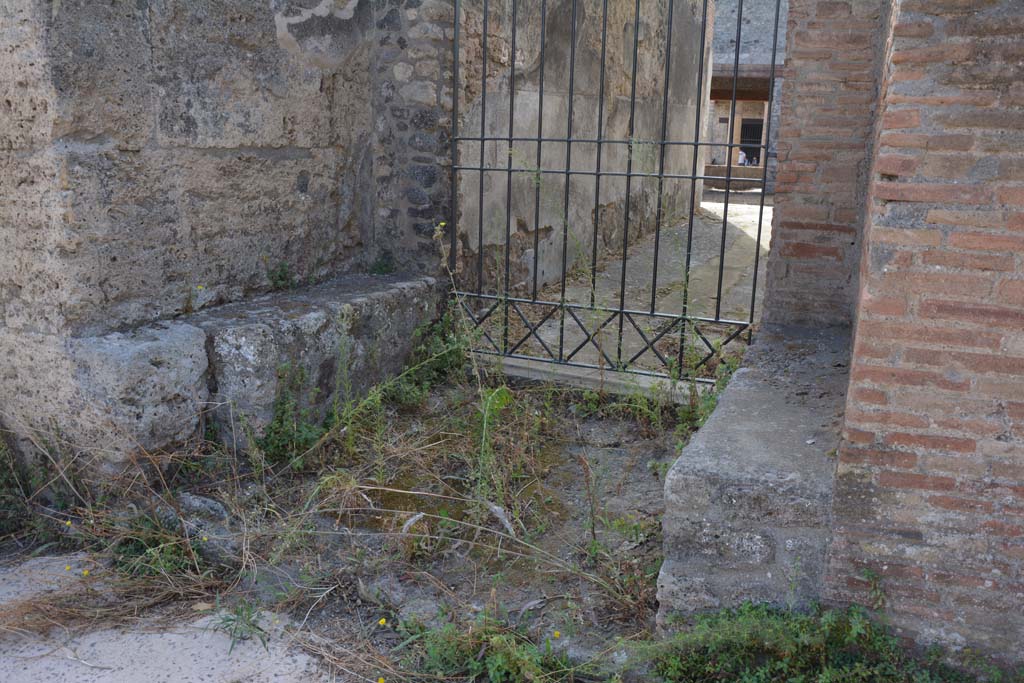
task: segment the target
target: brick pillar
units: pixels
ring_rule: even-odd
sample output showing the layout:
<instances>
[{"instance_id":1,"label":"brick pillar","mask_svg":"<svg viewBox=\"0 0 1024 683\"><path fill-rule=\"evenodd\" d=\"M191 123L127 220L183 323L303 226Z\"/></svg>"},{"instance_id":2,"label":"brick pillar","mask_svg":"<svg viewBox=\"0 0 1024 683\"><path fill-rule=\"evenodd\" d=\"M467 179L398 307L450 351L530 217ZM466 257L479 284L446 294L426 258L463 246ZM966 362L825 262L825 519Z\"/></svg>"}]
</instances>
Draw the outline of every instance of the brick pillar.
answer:
<instances>
[{"instance_id":1,"label":"brick pillar","mask_svg":"<svg viewBox=\"0 0 1024 683\"><path fill-rule=\"evenodd\" d=\"M835 529L829 573L829 593L838 600L868 602L880 588L893 623L918 640L990 650L1011 661L1024 661L1024 401L1024 84L1020 72L1024 10L1018 0L902 0L898 7L882 105L881 132L873 172L844 441L840 450L834 506ZM865 569L878 575L880 582L865 579Z\"/></svg>"},{"instance_id":2,"label":"brick pillar","mask_svg":"<svg viewBox=\"0 0 1024 683\"><path fill-rule=\"evenodd\" d=\"M852 316L869 161L888 4L887 0L791 0L789 5L786 61L782 91L772 240L766 287L765 320L770 323L849 324Z\"/></svg>"},{"instance_id":3,"label":"brick pillar","mask_svg":"<svg viewBox=\"0 0 1024 683\"><path fill-rule=\"evenodd\" d=\"M765 190L769 194L775 194L776 177L778 170L778 162L777 149L779 134L779 120L781 109L782 88L783 78L777 77L772 85L773 92L771 109L768 113L770 121L770 136L767 143L768 147L765 157L768 167Z\"/></svg>"}]
</instances>

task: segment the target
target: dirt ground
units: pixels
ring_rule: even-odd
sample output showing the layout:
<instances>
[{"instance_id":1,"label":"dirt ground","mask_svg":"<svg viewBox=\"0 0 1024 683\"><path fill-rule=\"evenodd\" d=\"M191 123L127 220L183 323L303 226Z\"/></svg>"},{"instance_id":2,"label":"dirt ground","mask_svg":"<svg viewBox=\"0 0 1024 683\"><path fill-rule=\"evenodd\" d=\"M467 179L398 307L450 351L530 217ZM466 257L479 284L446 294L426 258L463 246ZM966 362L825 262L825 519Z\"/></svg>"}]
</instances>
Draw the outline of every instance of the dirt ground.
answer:
<instances>
[{"instance_id":1,"label":"dirt ground","mask_svg":"<svg viewBox=\"0 0 1024 683\"><path fill-rule=\"evenodd\" d=\"M479 389L471 384L438 388L415 410L390 410L353 450L361 455L342 465L346 455L333 453L331 463L299 472L188 475L179 483L197 498L230 511L228 548L240 548L240 571L230 580L130 614L52 609L60 601L89 605L99 594L118 599L119 575L108 554L51 555L45 547L11 552L0 570L0 681L218 681L419 680L410 633L487 615L598 669L612 669L625 659L625 641L653 632L655 581L661 553L662 476L676 456L679 439L668 412L652 415L597 399L536 386L517 388L493 430L494 470L506 473L483 504L470 493L483 490L456 452L479 440ZM235 641L215 624L237 604L257 604L259 626L268 632L266 648L256 637Z\"/></svg>"}]
</instances>

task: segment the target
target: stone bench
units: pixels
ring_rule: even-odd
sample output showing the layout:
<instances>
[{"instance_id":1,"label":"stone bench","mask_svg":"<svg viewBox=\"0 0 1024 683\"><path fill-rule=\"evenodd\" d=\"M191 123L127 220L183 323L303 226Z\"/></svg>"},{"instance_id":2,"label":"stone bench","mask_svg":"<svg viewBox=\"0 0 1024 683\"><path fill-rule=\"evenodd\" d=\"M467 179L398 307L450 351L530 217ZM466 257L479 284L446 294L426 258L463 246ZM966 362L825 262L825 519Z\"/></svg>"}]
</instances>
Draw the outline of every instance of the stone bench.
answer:
<instances>
[{"instance_id":1,"label":"stone bench","mask_svg":"<svg viewBox=\"0 0 1024 683\"><path fill-rule=\"evenodd\" d=\"M658 580L659 626L670 625L672 616L737 605L745 601L800 605L817 600L821 592L829 534L833 477L846 385L849 336L846 330L817 331L799 328L774 328L761 331L725 390L709 420L693 437L667 475L665 484L664 543L665 557Z\"/></svg>"},{"instance_id":2,"label":"stone bench","mask_svg":"<svg viewBox=\"0 0 1024 683\"><path fill-rule=\"evenodd\" d=\"M64 338L50 334L0 334L0 351L7 373L16 372L24 379L7 383L12 390L3 402L2 421L23 451L59 438L61 448L94 456L83 461L114 469L135 451L157 452L175 447L197 433L202 413L213 414L221 438L230 445L244 448L246 433L259 435L271 418L279 387L279 370L287 364L304 378L301 399L322 418L339 386L357 396L385 378L399 373L413 347L416 328L437 318L446 297L443 283L433 277L390 275L348 275L315 286L277 292L125 331L96 336Z\"/></svg>"}]
</instances>

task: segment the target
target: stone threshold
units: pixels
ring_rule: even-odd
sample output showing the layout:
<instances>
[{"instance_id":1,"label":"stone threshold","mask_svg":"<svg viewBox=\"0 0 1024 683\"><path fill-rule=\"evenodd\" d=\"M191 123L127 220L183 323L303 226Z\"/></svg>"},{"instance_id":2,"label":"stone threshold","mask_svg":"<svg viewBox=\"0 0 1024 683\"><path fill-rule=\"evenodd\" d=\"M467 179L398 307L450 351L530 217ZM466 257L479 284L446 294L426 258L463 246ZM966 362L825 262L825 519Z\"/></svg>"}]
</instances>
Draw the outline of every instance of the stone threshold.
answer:
<instances>
[{"instance_id":1,"label":"stone threshold","mask_svg":"<svg viewBox=\"0 0 1024 683\"><path fill-rule=\"evenodd\" d=\"M676 380L668 377L577 366L527 358L507 357L491 354L477 354L478 360L483 364L509 377L530 382L554 383L575 388L622 396L641 395L662 397L679 405L690 400L691 386L702 392L710 390L712 385L705 382L694 383L688 380Z\"/></svg>"}]
</instances>

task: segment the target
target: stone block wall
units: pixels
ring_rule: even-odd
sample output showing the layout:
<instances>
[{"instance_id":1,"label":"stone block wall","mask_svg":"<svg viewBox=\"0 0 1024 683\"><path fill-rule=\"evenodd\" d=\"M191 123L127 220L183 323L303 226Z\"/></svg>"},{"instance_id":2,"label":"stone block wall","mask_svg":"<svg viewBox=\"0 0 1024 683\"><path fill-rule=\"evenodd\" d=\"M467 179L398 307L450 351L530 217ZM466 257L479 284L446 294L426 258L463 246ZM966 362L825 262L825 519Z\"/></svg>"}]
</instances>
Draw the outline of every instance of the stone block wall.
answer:
<instances>
[{"instance_id":1,"label":"stone block wall","mask_svg":"<svg viewBox=\"0 0 1024 683\"><path fill-rule=\"evenodd\" d=\"M1024 662L1024 405L1024 87L1020 72L1024 11L1015 0L903 0L898 3L884 87L881 133L872 172L854 351L843 445L840 451L834 507L835 528L828 582L831 599L870 602L872 590L881 590L891 622L918 641L981 648L1009 661Z\"/></svg>"},{"instance_id":2,"label":"stone block wall","mask_svg":"<svg viewBox=\"0 0 1024 683\"><path fill-rule=\"evenodd\" d=\"M364 152L353 144L369 130L369 82L357 73L367 47L356 44L337 55L335 73L312 65L295 44L295 54L279 45L272 11L241 2L215 12L207 3L96 4L24 2L4 23L25 38L4 47L6 102L24 102L30 88L38 91L39 109L29 121L12 110L3 121L5 180L4 236L14 242L2 269L7 330L92 333L146 323L272 289L269 272L282 267L299 280L317 280L354 267L361 255L356 248L369 239L368 207L360 205L356 188L370 180L359 172ZM40 281L31 271L42 261L52 269L60 286ZM18 77L25 59L39 68L38 81ZM361 95L353 100L333 88L343 83ZM353 30L362 30L369 16L352 17ZM32 135L16 137L10 133L32 125ZM40 194L35 202L23 195L29 187ZM345 83L348 68L358 74Z\"/></svg>"},{"instance_id":3,"label":"stone block wall","mask_svg":"<svg viewBox=\"0 0 1024 683\"><path fill-rule=\"evenodd\" d=\"M62 433L72 443L108 450L115 460L133 445L151 449L172 445L196 427L200 408L216 381L195 316L263 296L297 291L361 273L401 271L409 282L437 275L440 259L430 233L448 212L447 125L443 84L450 75L451 2L432 0L372 2L214 0L114 2L24 0L0 5L0 383L0 425L24 438L33 428ZM430 294L408 304L427 312ZM289 359L282 354L266 361L276 365Z\"/></svg>"},{"instance_id":4,"label":"stone block wall","mask_svg":"<svg viewBox=\"0 0 1024 683\"><path fill-rule=\"evenodd\" d=\"M439 3L376 9L364 0L339 9L326 2L306 10L301 3L180 3L155 1L129 4L24 2L6 6L2 64L6 109L0 122L0 146L4 168L4 266L1 271L6 328L92 333L141 324L270 291L284 279L307 283L370 267L384 250L397 255L396 268L415 271L423 259L400 258L420 251L404 225L412 222L402 198L411 194L404 179L388 183L416 132L422 163L437 163L448 155L437 112L442 66L434 52L450 19L450 6ZM408 75L396 65L428 58L428 68ZM411 184L428 184L427 196L438 183L414 177ZM447 206L438 199L431 219ZM431 116L422 116L415 105L428 106Z\"/></svg>"},{"instance_id":5,"label":"stone block wall","mask_svg":"<svg viewBox=\"0 0 1024 683\"><path fill-rule=\"evenodd\" d=\"M849 325L853 317L864 210L878 92L878 75L882 67L890 2L886 0L791 0L789 4L785 67L781 90L772 240L766 279L764 319L772 323Z\"/></svg>"}]
</instances>

